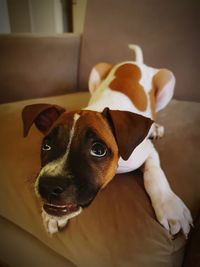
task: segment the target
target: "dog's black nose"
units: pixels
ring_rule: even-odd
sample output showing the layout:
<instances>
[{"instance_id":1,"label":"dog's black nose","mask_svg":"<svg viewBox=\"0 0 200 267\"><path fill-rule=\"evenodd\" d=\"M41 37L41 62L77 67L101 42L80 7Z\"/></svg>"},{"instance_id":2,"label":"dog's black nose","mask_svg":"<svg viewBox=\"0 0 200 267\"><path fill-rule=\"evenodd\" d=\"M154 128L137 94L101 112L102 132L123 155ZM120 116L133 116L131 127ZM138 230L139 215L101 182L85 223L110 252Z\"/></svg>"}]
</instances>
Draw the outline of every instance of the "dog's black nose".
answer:
<instances>
[{"instance_id":1,"label":"dog's black nose","mask_svg":"<svg viewBox=\"0 0 200 267\"><path fill-rule=\"evenodd\" d=\"M68 186L68 182L66 178L62 177L53 177L43 176L39 178L38 190L41 197L49 201L50 200L58 199Z\"/></svg>"}]
</instances>

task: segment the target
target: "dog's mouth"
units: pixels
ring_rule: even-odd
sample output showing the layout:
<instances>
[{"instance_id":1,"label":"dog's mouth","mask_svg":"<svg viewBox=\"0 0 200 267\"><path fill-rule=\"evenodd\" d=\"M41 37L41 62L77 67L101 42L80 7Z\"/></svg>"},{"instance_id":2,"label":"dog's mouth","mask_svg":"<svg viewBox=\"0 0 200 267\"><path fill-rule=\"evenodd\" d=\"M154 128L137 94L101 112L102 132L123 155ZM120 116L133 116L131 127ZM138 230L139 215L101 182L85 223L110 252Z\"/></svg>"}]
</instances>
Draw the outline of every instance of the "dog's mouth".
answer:
<instances>
[{"instance_id":1,"label":"dog's mouth","mask_svg":"<svg viewBox=\"0 0 200 267\"><path fill-rule=\"evenodd\" d=\"M81 207L76 204L71 203L67 203L62 205L58 205L50 203L44 203L43 205L43 209L49 214L55 216L61 217L62 216L68 215L72 213L77 212L80 208Z\"/></svg>"}]
</instances>

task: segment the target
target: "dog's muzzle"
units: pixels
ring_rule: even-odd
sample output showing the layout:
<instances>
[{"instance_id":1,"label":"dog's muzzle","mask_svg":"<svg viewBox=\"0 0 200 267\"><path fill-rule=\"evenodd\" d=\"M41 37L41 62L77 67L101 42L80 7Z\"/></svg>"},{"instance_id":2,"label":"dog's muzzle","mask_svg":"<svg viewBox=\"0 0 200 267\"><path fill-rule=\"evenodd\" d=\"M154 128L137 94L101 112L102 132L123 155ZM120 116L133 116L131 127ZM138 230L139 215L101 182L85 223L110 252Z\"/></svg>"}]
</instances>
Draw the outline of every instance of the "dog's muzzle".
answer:
<instances>
[{"instance_id":1,"label":"dog's muzzle","mask_svg":"<svg viewBox=\"0 0 200 267\"><path fill-rule=\"evenodd\" d=\"M57 216L59 217L71 214L79 210L80 206L76 203L75 198L74 188L73 186L69 184L69 180L67 178L60 176L55 177L47 176L42 176L39 178L38 189L39 194L43 200L44 201L43 208L47 213L53 216Z\"/></svg>"}]
</instances>

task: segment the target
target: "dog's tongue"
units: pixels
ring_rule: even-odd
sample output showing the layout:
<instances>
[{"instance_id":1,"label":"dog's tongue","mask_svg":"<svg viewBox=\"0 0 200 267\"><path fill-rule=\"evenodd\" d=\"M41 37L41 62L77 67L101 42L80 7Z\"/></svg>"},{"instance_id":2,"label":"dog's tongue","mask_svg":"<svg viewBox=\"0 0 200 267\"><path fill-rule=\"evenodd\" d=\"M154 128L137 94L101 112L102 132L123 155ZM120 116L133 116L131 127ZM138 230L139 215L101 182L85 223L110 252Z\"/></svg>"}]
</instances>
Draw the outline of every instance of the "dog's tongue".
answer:
<instances>
[{"instance_id":1,"label":"dog's tongue","mask_svg":"<svg viewBox=\"0 0 200 267\"><path fill-rule=\"evenodd\" d=\"M58 216L60 217L66 215L67 215L78 210L79 208L76 204L70 203L68 203L64 205L57 205L49 203L44 203L43 207L45 211L49 214L54 216Z\"/></svg>"}]
</instances>

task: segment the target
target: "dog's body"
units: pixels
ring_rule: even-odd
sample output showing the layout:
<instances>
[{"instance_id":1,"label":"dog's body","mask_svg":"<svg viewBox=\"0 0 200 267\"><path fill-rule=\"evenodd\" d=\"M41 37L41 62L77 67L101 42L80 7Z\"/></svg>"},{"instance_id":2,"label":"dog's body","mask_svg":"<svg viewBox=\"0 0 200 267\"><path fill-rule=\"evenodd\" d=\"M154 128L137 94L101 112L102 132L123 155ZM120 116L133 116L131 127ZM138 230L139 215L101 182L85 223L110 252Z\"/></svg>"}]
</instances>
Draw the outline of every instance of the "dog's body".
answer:
<instances>
[{"instance_id":1,"label":"dog's body","mask_svg":"<svg viewBox=\"0 0 200 267\"><path fill-rule=\"evenodd\" d=\"M107 63L100 63L95 66L91 72L89 82L89 87L91 94L91 98L88 105L85 109L101 112L107 107L113 110L118 110L127 111L147 117L156 120L156 113L167 105L171 99L174 91L175 79L172 73L166 69L160 70L144 65L142 58L142 53L139 47L131 45L130 47L136 51L136 61L123 62L114 66ZM129 158L125 161L120 157L119 162L117 173L129 172L138 168L145 162L150 152L151 146L145 139L133 152ZM163 135L162 126L158 128L162 130L156 134L157 125L153 125L150 136L160 137ZM159 74L161 79L165 80L164 86L156 84L155 79L156 77L158 81ZM156 90L160 92L155 93Z\"/></svg>"},{"instance_id":2,"label":"dog's body","mask_svg":"<svg viewBox=\"0 0 200 267\"><path fill-rule=\"evenodd\" d=\"M66 226L67 220L79 214L84 206L88 206L99 190L105 187L114 176L115 172L120 173L134 170L142 166L145 188L151 199L158 221L174 235L181 229L187 237L192 219L189 211L182 201L173 193L161 168L158 154L149 138L163 136L163 127L155 124L151 119L155 120L157 112L166 106L172 98L175 83L175 79L172 73L165 69L157 69L146 66L143 62L141 49L136 46L130 46L136 53L136 62L124 62L114 66L107 63L101 63L95 66L91 72L89 80L89 89L91 93L91 98L87 107L80 111L67 113L60 107L49 105L26 106L23 113L24 130L26 136L33 122L46 136L43 143L42 162L42 168L37 178L36 185L36 190L44 200L43 218L49 232L54 233L61 227ZM56 147L53 150L51 144ZM45 143L49 138L50 142Z\"/></svg>"}]
</instances>

